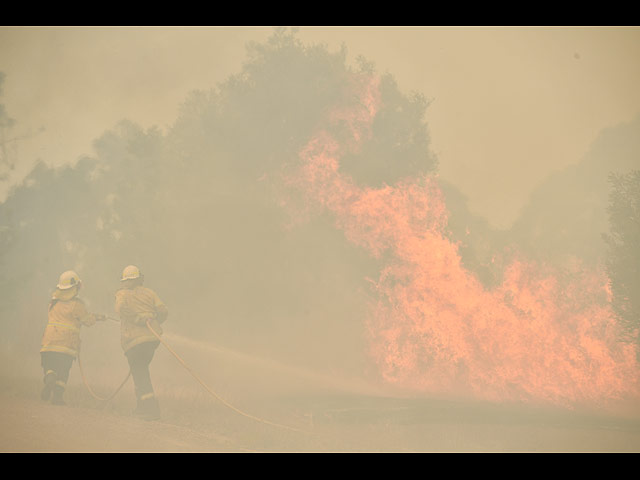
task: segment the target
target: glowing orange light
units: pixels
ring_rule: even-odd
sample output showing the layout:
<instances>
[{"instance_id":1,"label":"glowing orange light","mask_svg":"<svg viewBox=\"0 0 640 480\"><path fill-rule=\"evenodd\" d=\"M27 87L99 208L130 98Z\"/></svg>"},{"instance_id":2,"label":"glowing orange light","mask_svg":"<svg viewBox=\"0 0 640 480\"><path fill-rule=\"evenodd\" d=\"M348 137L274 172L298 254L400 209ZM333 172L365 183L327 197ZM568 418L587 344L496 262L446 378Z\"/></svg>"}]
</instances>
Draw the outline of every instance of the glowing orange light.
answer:
<instances>
[{"instance_id":1,"label":"glowing orange light","mask_svg":"<svg viewBox=\"0 0 640 480\"><path fill-rule=\"evenodd\" d=\"M370 352L384 380L402 388L424 393L465 395L492 401L511 400L567 404L604 401L639 395L635 346L618 341L618 326L610 305L611 295L605 273L588 271L577 261L566 271L520 258L506 266L501 285L488 290L462 264L457 245L444 235L449 215L436 179L426 176L406 179L382 188L361 188L339 169L339 158L350 149L355 149L367 138L380 101L377 78L359 77L355 83L363 100L356 107L338 108L329 115L329 122L341 122L351 134L351 141L340 143L326 130L319 130L300 152L301 167L287 178L288 184L304 194L308 205L330 210L347 239L378 257L385 251L389 259L373 286L375 294L367 327L370 340Z\"/></svg>"}]
</instances>

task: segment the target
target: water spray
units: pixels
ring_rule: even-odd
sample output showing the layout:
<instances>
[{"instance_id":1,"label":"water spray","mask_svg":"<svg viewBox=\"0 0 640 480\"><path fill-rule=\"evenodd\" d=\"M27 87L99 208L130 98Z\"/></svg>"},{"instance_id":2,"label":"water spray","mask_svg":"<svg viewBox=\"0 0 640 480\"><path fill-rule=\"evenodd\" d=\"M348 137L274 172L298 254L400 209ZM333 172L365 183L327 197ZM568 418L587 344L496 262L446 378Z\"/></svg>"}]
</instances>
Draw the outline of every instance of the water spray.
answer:
<instances>
[{"instance_id":1,"label":"water spray","mask_svg":"<svg viewBox=\"0 0 640 480\"><path fill-rule=\"evenodd\" d=\"M184 361L161 337L152 327L149 320L145 323L151 332L167 349L178 361L200 384L207 392L224 405L239 414L255 421L277 427L282 428L301 433L311 433L296 428L276 423L254 416L242 411L223 399L206 384Z\"/></svg>"},{"instance_id":2,"label":"water spray","mask_svg":"<svg viewBox=\"0 0 640 480\"><path fill-rule=\"evenodd\" d=\"M311 433L296 428L276 423L254 416L242 411L223 399L204 382L193 370L161 337L152 327L148 319L146 325L151 332L192 376L196 379L205 390L217 400L227 407L239 414L255 421L277 427L282 428L301 433ZM79 355L78 361L83 382L90 394L97 399L105 402L103 409L113 399L126 383L131 375L131 371L128 372L127 376L117 389L109 396L105 398L98 396L91 388L88 384L85 378ZM120 323L119 320L109 316L105 316L106 319Z\"/></svg>"}]
</instances>

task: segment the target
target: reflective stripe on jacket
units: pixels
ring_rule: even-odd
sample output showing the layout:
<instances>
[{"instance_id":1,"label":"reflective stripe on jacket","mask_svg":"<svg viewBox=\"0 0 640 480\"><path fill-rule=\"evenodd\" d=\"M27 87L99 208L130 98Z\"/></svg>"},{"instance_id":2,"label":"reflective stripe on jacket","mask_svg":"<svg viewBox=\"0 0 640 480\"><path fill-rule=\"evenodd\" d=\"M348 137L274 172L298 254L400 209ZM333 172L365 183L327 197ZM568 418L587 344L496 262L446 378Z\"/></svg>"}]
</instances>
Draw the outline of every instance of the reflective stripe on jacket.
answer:
<instances>
[{"instance_id":1,"label":"reflective stripe on jacket","mask_svg":"<svg viewBox=\"0 0 640 480\"><path fill-rule=\"evenodd\" d=\"M48 318L48 322L43 335L41 347L41 352L58 352L67 354L76 357L78 354L80 346L80 329L83 324L89 326L96 323L95 317L87 311L85 304L81 299L76 297L69 299L62 299L54 298L49 307Z\"/></svg>"},{"instance_id":2,"label":"reflective stripe on jacket","mask_svg":"<svg viewBox=\"0 0 640 480\"><path fill-rule=\"evenodd\" d=\"M122 288L116 292L115 310L121 317L121 345L125 352L134 346L145 342L158 341L157 337L147 328L146 321L150 320L151 326L158 335L163 334L160 325L166 318L168 312L167 308L154 291L146 287L139 285L132 288Z\"/></svg>"}]
</instances>

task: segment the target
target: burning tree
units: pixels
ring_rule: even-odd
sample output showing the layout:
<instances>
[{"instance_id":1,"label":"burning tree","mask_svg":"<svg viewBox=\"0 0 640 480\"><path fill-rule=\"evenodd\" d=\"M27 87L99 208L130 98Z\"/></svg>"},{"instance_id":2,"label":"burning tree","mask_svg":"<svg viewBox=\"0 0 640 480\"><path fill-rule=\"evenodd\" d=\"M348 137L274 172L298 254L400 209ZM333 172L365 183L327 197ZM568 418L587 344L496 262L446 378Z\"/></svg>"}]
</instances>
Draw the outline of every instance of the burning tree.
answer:
<instances>
[{"instance_id":1,"label":"burning tree","mask_svg":"<svg viewBox=\"0 0 640 480\"><path fill-rule=\"evenodd\" d=\"M501 282L487 288L462 263L458 245L446 235L449 213L440 187L433 175L418 175L401 179L390 185L362 186L339 167L351 151L360 152L365 141L373 135L373 126L380 104L379 77L363 76L353 87L362 100L358 106L338 106L326 115L328 124L345 121L353 127L349 138L334 135L329 127L319 128L300 152L301 165L291 176L291 184L297 187L311 206L331 213L349 241L381 260L381 268L372 293L373 302L368 319L371 353L384 380L390 384L424 394L460 395L496 401L527 401L563 404L600 402L637 394L636 369L633 359L634 348L618 343L618 326L610 311L603 272L590 269L578 262L566 267L530 260L520 253L507 264Z\"/></svg>"},{"instance_id":2,"label":"burning tree","mask_svg":"<svg viewBox=\"0 0 640 480\"><path fill-rule=\"evenodd\" d=\"M331 53L324 45L303 45L292 31L279 29L264 43L248 45L248 58L240 72L208 91L192 91L167 133L123 122L95 141L95 155L59 170L40 165L0 208L0 222L13 241L2 253L10 285L21 284L20 296L6 297L3 333L9 331L9 317L37 324L41 309L33 299L40 298L45 306L48 284L70 265L85 279L87 297L110 300L123 264L139 264L173 310L181 313L174 327L184 333L209 334L228 346L236 345L325 368L362 368L365 352L375 358L365 364L386 382L430 394L463 390L483 399L539 399L563 402L626 395L632 388L627 380L636 373L632 348L619 348L601 276L580 270L566 283L553 270L525 260L508 263L499 276L490 270L483 281L469 266L481 267L491 256L492 246L474 246L471 233L462 247L451 230L466 234L470 216L464 213L453 223L452 204L464 212L464 201L450 185L445 192L435 174L438 161L430 151L425 113L428 103L421 94L403 95L390 74L380 75L361 57L353 67L346 63L346 48ZM493 233L480 221L476 226L488 241Z\"/></svg>"},{"instance_id":3,"label":"burning tree","mask_svg":"<svg viewBox=\"0 0 640 480\"><path fill-rule=\"evenodd\" d=\"M54 170L42 162L0 207L0 226L12 242L1 253L8 285L20 285L20 295L4 297L3 332L12 332L33 322L38 333L41 308L29 298L46 298L51 281L67 268L74 267L85 281L85 294L97 307L107 310L123 264L138 263L176 311L188 312L175 328L214 331L220 341L254 340L258 348L270 345L279 352L296 351L327 360L327 348L342 349L332 358L337 365L346 363L341 355L358 354L365 277L377 269L376 260L349 244L328 215L315 216L291 229L289 215L281 207L282 175L299 161L297 154L334 104L352 106L360 101L348 87L354 75L373 72L373 66L361 58L349 66L345 47L333 52L323 45L304 45L293 30L277 29L265 43L250 43L242 70L211 89L190 92L172 126L165 132L153 128L146 130L125 120L94 141L95 154L66 167ZM403 95L390 74L386 74L380 82L382 105L374 124L376 134L359 153L353 153L339 165L361 184L381 185L394 182L400 177L435 171L438 162L428 149L429 137L424 116L428 104L420 94ZM333 126L337 136L348 127L344 122ZM8 322L11 318L24 318L24 323Z\"/></svg>"}]
</instances>

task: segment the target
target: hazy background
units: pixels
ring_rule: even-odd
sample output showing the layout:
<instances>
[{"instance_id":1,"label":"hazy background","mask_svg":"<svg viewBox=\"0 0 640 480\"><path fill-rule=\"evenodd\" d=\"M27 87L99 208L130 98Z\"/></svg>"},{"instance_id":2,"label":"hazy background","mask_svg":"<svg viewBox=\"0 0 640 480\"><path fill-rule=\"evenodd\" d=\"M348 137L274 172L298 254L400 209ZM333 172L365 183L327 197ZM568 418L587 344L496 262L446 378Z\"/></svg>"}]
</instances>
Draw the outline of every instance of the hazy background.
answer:
<instances>
[{"instance_id":1,"label":"hazy background","mask_svg":"<svg viewBox=\"0 0 640 480\"><path fill-rule=\"evenodd\" d=\"M380 72L392 72L402 92L418 91L431 100L427 117L433 150L438 157L440 175L458 187L468 197L471 210L487 218L495 227L506 228L512 224L534 187L550 173L580 161L601 129L632 120L640 111L640 28L567 27L301 27L299 35L304 42L324 42L333 51L345 42L350 62L359 54L374 62ZM112 28L108 27L53 28L4 27L0 29L0 70L6 73L3 102L8 112L18 121L16 133L44 131L18 147L20 163L14 177L17 181L37 157L55 166L75 160L79 155L91 153L91 142L106 129L125 117L146 128L154 124L164 129L174 121L180 104L191 89L207 89L239 70L245 59L245 44L249 41L264 41L271 33L271 27Z\"/></svg>"},{"instance_id":2,"label":"hazy background","mask_svg":"<svg viewBox=\"0 0 640 480\"><path fill-rule=\"evenodd\" d=\"M301 28L291 37L268 28L35 28L1 27L0 32L0 71L5 74L0 102L13 120L7 151L14 167L2 183L4 203L0 204L2 347L10 355L25 355L35 364L49 296L60 272L74 267L86 283L82 294L94 310L111 314L121 268L133 262L141 267L148 283L170 307L167 329L185 349L198 338L200 353L213 346L330 374L334 378L378 374L370 361L367 325L373 294L368 279L378 279L384 267L398 264L398 258L379 257L347 240L331 212L313 211L306 219L295 218L296 194L286 189L281 176L300 164L299 153L334 106L353 107L356 95L349 87L353 71L381 73L381 109L361 153L342 158L341 168L360 185L376 187L423 174L438 174L450 216L446 236L459 250L464 270L489 290L503 281L503 267L511 261L504 248L515 248L530 259L572 266L576 258L593 268L601 268L606 250L601 235L607 231L608 172L638 169L640 158L640 28L381 28ZM83 332L88 363L110 372L112 384L126 367L117 342L117 325L105 324ZM628 373L629 357L611 360L624 373ZM235 375L232 362L225 364L231 386ZM205 359L196 369L209 371ZM580 357L590 367L594 358Z\"/></svg>"}]
</instances>

